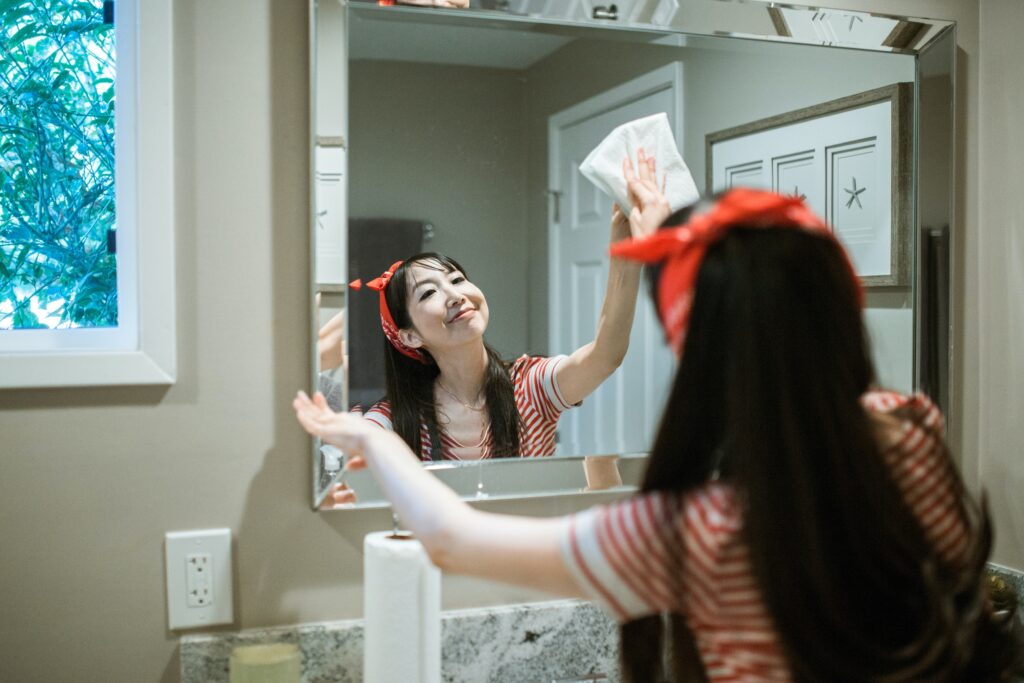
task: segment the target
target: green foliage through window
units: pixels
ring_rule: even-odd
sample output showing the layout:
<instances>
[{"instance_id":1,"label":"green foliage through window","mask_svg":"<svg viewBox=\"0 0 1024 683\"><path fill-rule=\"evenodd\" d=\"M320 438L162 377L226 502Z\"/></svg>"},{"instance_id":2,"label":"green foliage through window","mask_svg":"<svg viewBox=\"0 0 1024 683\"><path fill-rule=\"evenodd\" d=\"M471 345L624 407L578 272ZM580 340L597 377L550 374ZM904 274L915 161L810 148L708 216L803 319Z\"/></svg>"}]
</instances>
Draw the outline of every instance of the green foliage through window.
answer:
<instances>
[{"instance_id":1,"label":"green foliage through window","mask_svg":"<svg viewBox=\"0 0 1024 683\"><path fill-rule=\"evenodd\" d=\"M117 326L114 178L114 97L115 53L113 24L104 22L103 0L0 0L0 329L94 327Z\"/></svg>"}]
</instances>

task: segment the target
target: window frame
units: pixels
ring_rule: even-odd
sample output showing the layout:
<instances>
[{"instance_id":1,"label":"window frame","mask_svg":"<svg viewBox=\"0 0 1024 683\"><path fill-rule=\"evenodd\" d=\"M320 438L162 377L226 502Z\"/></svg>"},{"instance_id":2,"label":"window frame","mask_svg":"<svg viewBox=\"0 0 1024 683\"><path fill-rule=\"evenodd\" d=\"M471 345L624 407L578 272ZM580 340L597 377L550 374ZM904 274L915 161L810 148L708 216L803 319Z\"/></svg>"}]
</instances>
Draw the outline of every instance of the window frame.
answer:
<instances>
[{"instance_id":1,"label":"window frame","mask_svg":"<svg viewBox=\"0 0 1024 683\"><path fill-rule=\"evenodd\" d=\"M23 331L40 334L38 346L32 350L9 350L0 345L0 388L132 385L170 385L176 380L176 340L173 137L173 4L160 0L116 0L115 21L117 52L117 97L115 195L118 226L118 270L119 324L117 329L67 329Z\"/></svg>"}]
</instances>

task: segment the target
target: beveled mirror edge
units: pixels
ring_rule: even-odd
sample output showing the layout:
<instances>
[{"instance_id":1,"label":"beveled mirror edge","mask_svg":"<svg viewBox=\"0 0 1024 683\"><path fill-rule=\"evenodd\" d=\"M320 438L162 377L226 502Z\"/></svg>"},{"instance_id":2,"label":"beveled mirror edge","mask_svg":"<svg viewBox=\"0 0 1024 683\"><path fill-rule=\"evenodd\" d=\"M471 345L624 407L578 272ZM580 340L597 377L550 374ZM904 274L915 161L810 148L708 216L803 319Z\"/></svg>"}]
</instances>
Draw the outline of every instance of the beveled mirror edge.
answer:
<instances>
[{"instance_id":1,"label":"beveled mirror edge","mask_svg":"<svg viewBox=\"0 0 1024 683\"><path fill-rule=\"evenodd\" d=\"M624 485L618 487L594 491L572 490L554 490L491 496L481 499L463 496L464 500L469 503L483 503L528 500L561 499L568 496L577 497L587 497L599 500L609 496L619 496L636 492L639 487L632 485ZM338 507L327 509L317 509L318 512L328 513L335 512L391 509L391 504L385 500L376 500L371 502L349 507Z\"/></svg>"},{"instance_id":2,"label":"beveled mirror edge","mask_svg":"<svg viewBox=\"0 0 1024 683\"><path fill-rule=\"evenodd\" d=\"M543 457L531 459L530 479L515 486L495 486L497 481L509 481L501 472L509 468L523 472L521 459L502 459L478 461L448 461L428 464L424 466L468 502L482 502L548 498L571 495L578 496L613 495L632 492L638 488L648 453L625 453L620 455ZM615 458L615 469L621 480L618 484L613 480L592 480L585 462L596 458ZM562 485L546 488L540 483L552 476L558 477L559 470L576 469L580 472L579 486ZM391 507L383 497L356 504L345 504L320 511L379 509Z\"/></svg>"},{"instance_id":3,"label":"beveled mirror edge","mask_svg":"<svg viewBox=\"0 0 1024 683\"><path fill-rule=\"evenodd\" d=\"M915 234L919 237L924 229L920 208L925 197L946 196L945 210L947 247L943 264L946 287L939 294L945 307L945 318L940 328L945 337L935 341L933 353L940 367L937 376L942 383L933 389L934 397L946 415L952 442L956 444L957 414L954 402L958 395L954 362L956 313L952 284L957 276L952 248L957 237L955 225L955 160L956 22L836 9L844 13L926 22L934 29L928 39L915 47L901 49L840 46L823 42L773 36L720 32L703 33L682 27L647 24L612 25L598 20L570 21L533 15L514 20L566 25L641 30L742 39L914 55L918 64L918 104L932 84L921 79L922 61L925 57L935 71L946 75L945 82L951 94L948 113L936 117L916 106L915 153L916 169L923 161L922 130L932 128L937 117L935 139L944 137L950 151L938 177L926 183L916 172ZM310 184L309 261L311 265L309 307L311 318L311 343L309 347L313 362L312 387L318 382L316 283L312 268L315 261L316 208L315 183L317 25L316 20L317 0L309 0L310 91L309 178ZM914 371L915 386L923 390L920 342L922 329L920 306L924 305L920 269L915 268L921 261L921 242L919 238L914 245L915 277ZM436 17L438 12L455 16L476 13L491 19L506 21L515 15L486 9L440 10L403 7L398 10ZM318 510L330 489L317 486L321 475L319 441L311 438L313 510ZM637 486L624 485L614 489L592 492L574 491L497 496L489 500L504 500L633 492ZM395 11L395 7L378 7L369 0L335 0L344 8L366 11ZM814 7L776 3L762 3L758 0L707 0L721 3L778 7L814 11ZM378 509L390 507L384 500L350 509ZM570 456L566 459L581 461L588 456Z\"/></svg>"},{"instance_id":4,"label":"beveled mirror edge","mask_svg":"<svg viewBox=\"0 0 1024 683\"><path fill-rule=\"evenodd\" d=\"M310 333L307 350L310 361L310 387L317 387L319 365L317 320L319 313L315 295L316 289L316 190L315 147L317 135L317 48L318 44L317 21L317 0L308 0L308 85L309 89L308 104L307 165L307 180L309 184L307 236L307 263L309 267L307 299L307 309ZM312 507L315 511L326 495L328 489L320 490L319 483L320 475L319 440L308 436L311 473L310 480Z\"/></svg>"},{"instance_id":5,"label":"beveled mirror edge","mask_svg":"<svg viewBox=\"0 0 1024 683\"><path fill-rule=\"evenodd\" d=\"M649 16L651 21L597 19L586 14L587 5L580 3L545 3L545 11L524 13L486 7L472 7L456 9L402 5L378 5L376 0L337 0L341 4L373 18L415 16L426 22L441 21L456 17L472 17L482 21L528 23L664 33L668 32L694 36L719 37L900 54L920 55L943 37L945 32L955 25L954 21L885 13L758 0L690 0L703 5L733 12L732 20L738 11L744 13L743 19L755 19L752 23L767 23L776 33L726 30L692 23L709 18L680 12L680 7L662 13L662 21L655 20L659 13L658 0L640 0L629 9L633 16ZM846 18L872 18L895 21L920 27L915 33L900 39L901 47L886 45L892 35L881 44L831 41L824 39L817 32L814 38L796 35L779 25L780 10L811 13L812 21L832 11ZM551 11L558 8L564 11Z\"/></svg>"},{"instance_id":6,"label":"beveled mirror edge","mask_svg":"<svg viewBox=\"0 0 1024 683\"><path fill-rule=\"evenodd\" d=\"M917 243L914 250L915 266L915 312L914 345L915 386L933 398L945 415L948 444L958 444L960 435L958 402L960 379L955 361L957 318L954 286L959 276L954 255L959 233L957 222L956 131L957 86L956 27L954 23L917 57L917 122L915 139L916 225ZM940 161L934 158L935 153L945 151ZM926 327L930 328L931 335L924 335ZM927 348L921 341L928 338Z\"/></svg>"}]
</instances>

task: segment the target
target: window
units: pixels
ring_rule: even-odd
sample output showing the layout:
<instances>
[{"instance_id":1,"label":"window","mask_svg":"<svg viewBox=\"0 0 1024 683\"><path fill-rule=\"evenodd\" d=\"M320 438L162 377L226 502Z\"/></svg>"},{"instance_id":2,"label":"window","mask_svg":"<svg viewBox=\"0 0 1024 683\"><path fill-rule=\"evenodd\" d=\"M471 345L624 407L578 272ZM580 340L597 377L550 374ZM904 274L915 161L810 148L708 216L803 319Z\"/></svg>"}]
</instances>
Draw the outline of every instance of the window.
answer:
<instances>
[{"instance_id":1,"label":"window","mask_svg":"<svg viewBox=\"0 0 1024 683\"><path fill-rule=\"evenodd\" d=\"M115 187L115 52L112 5L99 0L88 2L25 0L4 7L2 49L5 56L0 73L0 330L38 329L109 328L118 326Z\"/></svg>"},{"instance_id":2,"label":"window","mask_svg":"<svg viewBox=\"0 0 1024 683\"><path fill-rule=\"evenodd\" d=\"M0 4L0 218L0 387L172 383L175 371L173 241L171 18L170 3L156 0L9 0Z\"/></svg>"}]
</instances>

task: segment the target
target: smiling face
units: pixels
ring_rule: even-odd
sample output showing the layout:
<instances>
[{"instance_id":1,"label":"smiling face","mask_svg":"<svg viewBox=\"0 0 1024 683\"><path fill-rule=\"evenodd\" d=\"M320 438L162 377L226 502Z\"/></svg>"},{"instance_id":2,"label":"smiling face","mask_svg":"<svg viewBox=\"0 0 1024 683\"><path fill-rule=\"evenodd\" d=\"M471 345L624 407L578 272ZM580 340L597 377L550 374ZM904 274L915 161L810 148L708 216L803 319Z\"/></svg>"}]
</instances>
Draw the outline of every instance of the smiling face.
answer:
<instances>
[{"instance_id":1,"label":"smiling face","mask_svg":"<svg viewBox=\"0 0 1024 683\"><path fill-rule=\"evenodd\" d=\"M413 327L400 330L399 335L405 345L415 348L423 347L434 354L481 338L487 327L489 312L484 294L458 270L447 271L441 264L434 262L412 263L407 272L406 283L407 309Z\"/></svg>"}]
</instances>

